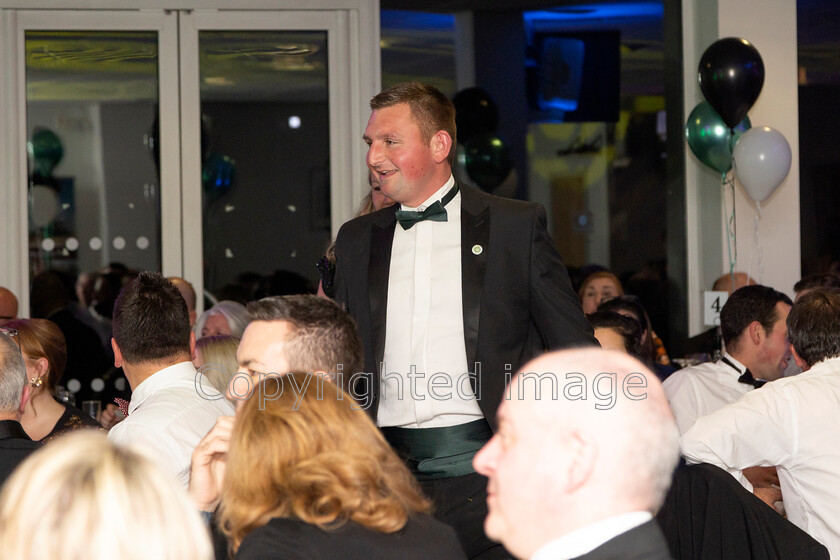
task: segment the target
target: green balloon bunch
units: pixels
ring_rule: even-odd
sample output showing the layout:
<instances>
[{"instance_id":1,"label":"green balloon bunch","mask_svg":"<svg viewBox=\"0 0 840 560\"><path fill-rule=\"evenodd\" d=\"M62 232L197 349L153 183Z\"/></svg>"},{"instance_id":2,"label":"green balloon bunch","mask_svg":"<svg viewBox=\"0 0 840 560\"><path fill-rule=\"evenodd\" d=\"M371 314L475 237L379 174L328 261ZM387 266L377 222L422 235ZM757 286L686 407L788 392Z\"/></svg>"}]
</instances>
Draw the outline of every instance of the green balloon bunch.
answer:
<instances>
[{"instance_id":1,"label":"green balloon bunch","mask_svg":"<svg viewBox=\"0 0 840 560\"><path fill-rule=\"evenodd\" d=\"M732 168L732 153L735 145L742 134L751 128L749 117L745 117L736 127L730 130L721 117L707 101L703 101L694 108L689 117L685 127L686 138L690 148L702 163L724 175Z\"/></svg>"}]
</instances>

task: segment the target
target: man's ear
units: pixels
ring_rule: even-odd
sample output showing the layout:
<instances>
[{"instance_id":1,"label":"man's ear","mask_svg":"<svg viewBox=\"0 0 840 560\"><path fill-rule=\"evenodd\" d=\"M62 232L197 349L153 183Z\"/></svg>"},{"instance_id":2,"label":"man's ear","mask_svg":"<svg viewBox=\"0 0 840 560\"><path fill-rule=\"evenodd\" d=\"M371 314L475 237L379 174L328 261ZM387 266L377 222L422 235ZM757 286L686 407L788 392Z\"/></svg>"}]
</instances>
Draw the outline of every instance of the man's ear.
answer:
<instances>
[{"instance_id":1,"label":"man's ear","mask_svg":"<svg viewBox=\"0 0 840 560\"><path fill-rule=\"evenodd\" d=\"M591 438L579 431L576 431L569 435L568 439L564 444L564 454L570 455L569 463L566 468L567 480L566 487L566 491L570 493L574 492L586 484L592 474L597 463L598 455L597 448Z\"/></svg>"},{"instance_id":2,"label":"man's ear","mask_svg":"<svg viewBox=\"0 0 840 560\"><path fill-rule=\"evenodd\" d=\"M432 138L430 142L435 163L442 163L446 161L452 149L454 149L451 136L446 131L440 130L432 136Z\"/></svg>"},{"instance_id":3,"label":"man's ear","mask_svg":"<svg viewBox=\"0 0 840 560\"><path fill-rule=\"evenodd\" d=\"M191 332L190 335L190 352L191 360L195 360L196 358L196 341L195 332Z\"/></svg>"},{"instance_id":4,"label":"man's ear","mask_svg":"<svg viewBox=\"0 0 840 560\"><path fill-rule=\"evenodd\" d=\"M748 333L750 341L755 345L760 345L765 337L766 339L766 334L762 325L759 321L754 321L749 324L748 329Z\"/></svg>"},{"instance_id":5,"label":"man's ear","mask_svg":"<svg viewBox=\"0 0 840 560\"><path fill-rule=\"evenodd\" d=\"M114 354L114 366L117 368L121 368L124 361L119 347L114 338L112 336L111 340L111 344Z\"/></svg>"},{"instance_id":6,"label":"man's ear","mask_svg":"<svg viewBox=\"0 0 840 560\"><path fill-rule=\"evenodd\" d=\"M31 394L31 387L27 379L27 381L24 385L22 392L21 397L19 408L20 413L23 414L27 403L29 401Z\"/></svg>"},{"instance_id":7,"label":"man's ear","mask_svg":"<svg viewBox=\"0 0 840 560\"><path fill-rule=\"evenodd\" d=\"M791 352L795 362L804 372L810 369L810 365L798 354L795 348L791 344Z\"/></svg>"}]
</instances>

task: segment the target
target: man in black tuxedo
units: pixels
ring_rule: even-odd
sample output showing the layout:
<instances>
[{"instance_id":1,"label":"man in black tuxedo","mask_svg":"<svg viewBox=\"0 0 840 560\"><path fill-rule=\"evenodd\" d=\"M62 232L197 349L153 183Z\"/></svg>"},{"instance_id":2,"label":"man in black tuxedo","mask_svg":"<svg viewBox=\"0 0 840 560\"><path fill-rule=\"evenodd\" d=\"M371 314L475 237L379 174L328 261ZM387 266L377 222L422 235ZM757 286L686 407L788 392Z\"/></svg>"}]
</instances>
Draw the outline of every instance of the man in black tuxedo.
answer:
<instances>
[{"instance_id":1,"label":"man in black tuxedo","mask_svg":"<svg viewBox=\"0 0 840 560\"><path fill-rule=\"evenodd\" d=\"M350 221L341 228L336 241L336 298L357 322L364 344L366 374L350 380L350 390L367 407L389 441L405 458L427 493L434 499L438 518L454 526L470 558L505 558L505 552L486 539L481 528L485 510L485 481L473 472L470 459L492 434L495 412L509 377L521 364L545 349L597 344L584 317L564 267L546 230L544 209L535 204L498 198L456 184L451 172L456 138L454 105L432 86L407 82L383 91L371 100L372 113L364 137L368 145L367 166L384 194L399 204Z\"/></svg>"},{"instance_id":2,"label":"man in black tuxedo","mask_svg":"<svg viewBox=\"0 0 840 560\"><path fill-rule=\"evenodd\" d=\"M13 330L2 329L0 333L0 487L18 465L31 453L42 446L39 442L32 441L23 429L20 423L21 414L29 397L29 386L26 379L26 371L19 345L15 340L17 333Z\"/></svg>"},{"instance_id":3,"label":"man in black tuxedo","mask_svg":"<svg viewBox=\"0 0 840 560\"><path fill-rule=\"evenodd\" d=\"M488 477L488 515L484 524L488 536L501 542L517 558L537 560L556 558L655 560L670 558L667 544L652 516L662 504L679 456L677 427L658 379L642 363L624 353L600 349L575 349L546 354L525 365L513 380L498 411L499 429L489 443L474 457L475 470Z\"/></svg>"}]
</instances>

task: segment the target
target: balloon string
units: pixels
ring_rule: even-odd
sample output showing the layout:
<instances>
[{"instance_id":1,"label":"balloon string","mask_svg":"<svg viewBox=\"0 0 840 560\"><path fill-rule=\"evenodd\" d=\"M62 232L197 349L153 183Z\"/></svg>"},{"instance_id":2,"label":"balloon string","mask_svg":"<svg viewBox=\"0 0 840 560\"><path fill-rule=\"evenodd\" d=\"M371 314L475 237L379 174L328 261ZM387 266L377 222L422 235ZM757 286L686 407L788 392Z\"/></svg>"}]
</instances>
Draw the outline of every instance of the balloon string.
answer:
<instances>
[{"instance_id":1,"label":"balloon string","mask_svg":"<svg viewBox=\"0 0 840 560\"><path fill-rule=\"evenodd\" d=\"M729 273L733 276L737 259L737 245L736 241L737 233L737 226L735 210L735 184L734 175L725 174L722 174L722 184L724 204L724 213L727 220L726 233L727 231L727 245L729 261ZM731 214L728 208L726 187L729 186L732 202L732 209Z\"/></svg>"},{"instance_id":2,"label":"balloon string","mask_svg":"<svg viewBox=\"0 0 840 560\"><path fill-rule=\"evenodd\" d=\"M764 273L763 256L763 250L760 239L759 228L760 219L763 217L761 203L757 201L756 204L755 227L754 236L754 242L756 249L759 275L758 280L760 284L763 280Z\"/></svg>"},{"instance_id":3,"label":"balloon string","mask_svg":"<svg viewBox=\"0 0 840 560\"><path fill-rule=\"evenodd\" d=\"M759 230L760 220L762 216L762 210L760 202L756 202L756 209L754 221L754 236L747 273L749 278L753 278L751 273L753 261L753 254L757 255L758 275L755 279L760 283L763 281L764 272L763 257L763 251L760 239Z\"/></svg>"}]
</instances>

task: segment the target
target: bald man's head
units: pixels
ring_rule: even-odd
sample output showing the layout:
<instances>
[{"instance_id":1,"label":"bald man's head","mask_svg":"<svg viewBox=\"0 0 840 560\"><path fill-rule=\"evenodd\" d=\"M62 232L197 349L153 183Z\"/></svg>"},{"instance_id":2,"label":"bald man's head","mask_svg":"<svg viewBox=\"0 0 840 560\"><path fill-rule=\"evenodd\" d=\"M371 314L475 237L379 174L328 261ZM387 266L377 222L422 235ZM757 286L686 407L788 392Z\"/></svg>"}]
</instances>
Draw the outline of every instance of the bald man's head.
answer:
<instances>
[{"instance_id":1,"label":"bald man's head","mask_svg":"<svg viewBox=\"0 0 840 560\"><path fill-rule=\"evenodd\" d=\"M659 381L645 366L627 354L600 349L576 349L546 354L525 365L511 382L499 410L499 430L474 459L476 470L488 477L488 516L484 524L488 536L503 543L515 556L525 558L549 541L607 517L633 511L656 511L664 498L678 457L678 431Z\"/></svg>"},{"instance_id":2,"label":"bald man's head","mask_svg":"<svg viewBox=\"0 0 840 560\"><path fill-rule=\"evenodd\" d=\"M731 294L731 293L740 288L750 285L756 285L757 283L754 279L747 274L742 272L737 272L730 274L726 274L718 278L713 285L713 291L725 291Z\"/></svg>"},{"instance_id":3,"label":"bald man's head","mask_svg":"<svg viewBox=\"0 0 840 560\"><path fill-rule=\"evenodd\" d=\"M193 327L196 320L196 304L197 298L196 293L191 283L180 277L168 277L168 279L179 291L186 302L190 320L190 326Z\"/></svg>"},{"instance_id":4,"label":"bald man's head","mask_svg":"<svg viewBox=\"0 0 840 560\"><path fill-rule=\"evenodd\" d=\"M4 324L17 318L18 310L18 301L15 295L11 291L4 287L0 287L0 325Z\"/></svg>"}]
</instances>

